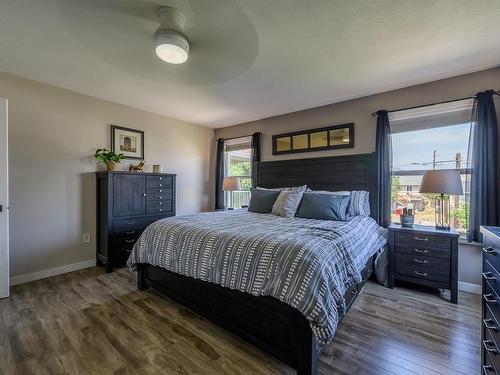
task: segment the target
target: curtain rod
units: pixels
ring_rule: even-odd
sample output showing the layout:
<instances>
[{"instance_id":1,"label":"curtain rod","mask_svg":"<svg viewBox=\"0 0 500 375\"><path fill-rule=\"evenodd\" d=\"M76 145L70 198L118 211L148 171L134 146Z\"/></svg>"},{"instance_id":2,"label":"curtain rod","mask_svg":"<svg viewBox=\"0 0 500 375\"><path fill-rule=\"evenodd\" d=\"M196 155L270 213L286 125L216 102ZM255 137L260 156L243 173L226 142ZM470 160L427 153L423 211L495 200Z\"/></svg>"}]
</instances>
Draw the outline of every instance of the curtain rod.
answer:
<instances>
[{"instance_id":1,"label":"curtain rod","mask_svg":"<svg viewBox=\"0 0 500 375\"><path fill-rule=\"evenodd\" d=\"M388 111L386 112L391 113L406 110L421 108L434 105L444 104L470 99L475 99L476 95L472 96L466 97L455 99L427 104L397 109ZM497 90L492 92L496 95L500 95L500 90ZM377 116L377 112L375 112L371 114L372 118Z\"/></svg>"},{"instance_id":2,"label":"curtain rod","mask_svg":"<svg viewBox=\"0 0 500 375\"><path fill-rule=\"evenodd\" d=\"M218 139L223 139L225 141L235 139L242 138L251 137L256 133L251 133L253 134L245 135L238 136L227 138L219 138L215 139L215 143L216 141L217 143Z\"/></svg>"}]
</instances>

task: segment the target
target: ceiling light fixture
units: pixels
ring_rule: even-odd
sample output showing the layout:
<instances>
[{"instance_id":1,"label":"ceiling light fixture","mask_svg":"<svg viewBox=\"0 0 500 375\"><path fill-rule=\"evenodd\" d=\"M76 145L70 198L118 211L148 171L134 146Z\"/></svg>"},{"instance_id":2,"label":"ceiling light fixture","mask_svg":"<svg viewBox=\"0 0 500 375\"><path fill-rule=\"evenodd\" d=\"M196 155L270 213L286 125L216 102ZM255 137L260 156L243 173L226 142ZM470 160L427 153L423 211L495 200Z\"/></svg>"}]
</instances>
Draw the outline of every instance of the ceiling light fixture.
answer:
<instances>
[{"instance_id":1,"label":"ceiling light fixture","mask_svg":"<svg viewBox=\"0 0 500 375\"><path fill-rule=\"evenodd\" d=\"M167 7L159 8L158 15L160 22L160 27L155 34L155 38L156 46L155 50L158 57L164 61L173 64L181 64L187 61L189 54L189 43L187 39L182 33L185 23L185 16L178 10L172 7Z\"/></svg>"}]
</instances>

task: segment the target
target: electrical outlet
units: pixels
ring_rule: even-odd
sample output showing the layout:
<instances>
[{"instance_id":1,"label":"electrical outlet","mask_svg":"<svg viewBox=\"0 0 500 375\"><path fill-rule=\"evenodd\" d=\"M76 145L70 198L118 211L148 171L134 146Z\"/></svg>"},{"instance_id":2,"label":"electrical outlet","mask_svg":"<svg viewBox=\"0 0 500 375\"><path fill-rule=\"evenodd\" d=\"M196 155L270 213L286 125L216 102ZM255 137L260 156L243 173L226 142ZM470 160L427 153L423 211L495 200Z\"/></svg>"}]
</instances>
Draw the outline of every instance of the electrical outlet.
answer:
<instances>
[{"instance_id":1,"label":"electrical outlet","mask_svg":"<svg viewBox=\"0 0 500 375\"><path fill-rule=\"evenodd\" d=\"M91 233L89 232L85 232L84 234L83 232L82 238L82 242L85 243L90 243L91 239Z\"/></svg>"}]
</instances>

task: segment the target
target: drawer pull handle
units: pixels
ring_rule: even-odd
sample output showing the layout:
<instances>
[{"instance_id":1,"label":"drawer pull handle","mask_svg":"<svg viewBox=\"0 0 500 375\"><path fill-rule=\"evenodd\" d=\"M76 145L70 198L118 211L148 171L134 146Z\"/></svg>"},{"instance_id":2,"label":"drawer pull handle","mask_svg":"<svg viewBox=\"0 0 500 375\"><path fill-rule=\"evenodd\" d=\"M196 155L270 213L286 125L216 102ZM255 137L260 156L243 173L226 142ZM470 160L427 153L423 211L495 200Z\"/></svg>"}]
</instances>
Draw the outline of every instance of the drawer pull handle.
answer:
<instances>
[{"instance_id":1,"label":"drawer pull handle","mask_svg":"<svg viewBox=\"0 0 500 375\"><path fill-rule=\"evenodd\" d=\"M160 184L158 184L159 187L163 187L162 186L161 182Z\"/></svg>"},{"instance_id":2,"label":"drawer pull handle","mask_svg":"<svg viewBox=\"0 0 500 375\"><path fill-rule=\"evenodd\" d=\"M133 221L129 221L131 222L125 222L126 225L132 225L136 222Z\"/></svg>"},{"instance_id":3,"label":"drawer pull handle","mask_svg":"<svg viewBox=\"0 0 500 375\"><path fill-rule=\"evenodd\" d=\"M492 273L490 272L484 272L486 273L482 273L483 278L486 280L496 280L496 277L492 276Z\"/></svg>"},{"instance_id":4,"label":"drawer pull handle","mask_svg":"<svg viewBox=\"0 0 500 375\"><path fill-rule=\"evenodd\" d=\"M159 198L160 199L162 199L161 195Z\"/></svg>"},{"instance_id":5,"label":"drawer pull handle","mask_svg":"<svg viewBox=\"0 0 500 375\"><path fill-rule=\"evenodd\" d=\"M483 296L484 300L488 303L495 303L497 302L493 295L490 293L488 294L484 294Z\"/></svg>"},{"instance_id":6,"label":"drawer pull handle","mask_svg":"<svg viewBox=\"0 0 500 375\"><path fill-rule=\"evenodd\" d=\"M161 212L162 210L160 207L159 211Z\"/></svg>"},{"instance_id":7,"label":"drawer pull handle","mask_svg":"<svg viewBox=\"0 0 500 375\"><path fill-rule=\"evenodd\" d=\"M162 177L159 177L159 180L162 180Z\"/></svg>"},{"instance_id":8,"label":"drawer pull handle","mask_svg":"<svg viewBox=\"0 0 500 375\"><path fill-rule=\"evenodd\" d=\"M125 242L130 243L135 242L135 239L126 239Z\"/></svg>"},{"instance_id":9,"label":"drawer pull handle","mask_svg":"<svg viewBox=\"0 0 500 375\"><path fill-rule=\"evenodd\" d=\"M423 238L416 236L413 238L418 241L428 241L428 238L427 237Z\"/></svg>"},{"instance_id":10,"label":"drawer pull handle","mask_svg":"<svg viewBox=\"0 0 500 375\"><path fill-rule=\"evenodd\" d=\"M129 249L125 250L127 253L131 253L132 251L132 249L128 250Z\"/></svg>"},{"instance_id":11,"label":"drawer pull handle","mask_svg":"<svg viewBox=\"0 0 500 375\"><path fill-rule=\"evenodd\" d=\"M142 196L145 197L148 195L145 193L143 193Z\"/></svg>"},{"instance_id":12,"label":"drawer pull handle","mask_svg":"<svg viewBox=\"0 0 500 375\"><path fill-rule=\"evenodd\" d=\"M126 231L125 233L129 235L136 233L135 232L135 230L130 230L132 231Z\"/></svg>"},{"instance_id":13,"label":"drawer pull handle","mask_svg":"<svg viewBox=\"0 0 500 375\"><path fill-rule=\"evenodd\" d=\"M497 255L497 251L494 248L490 247L483 247L483 251L487 254Z\"/></svg>"},{"instance_id":14,"label":"drawer pull handle","mask_svg":"<svg viewBox=\"0 0 500 375\"><path fill-rule=\"evenodd\" d=\"M417 263L423 264L427 264L428 262L428 260L421 260L417 258L414 258L414 261Z\"/></svg>"},{"instance_id":15,"label":"drawer pull handle","mask_svg":"<svg viewBox=\"0 0 500 375\"><path fill-rule=\"evenodd\" d=\"M483 323L486 329L490 330L491 331L497 331L497 329L495 325L491 325L488 323L494 323L492 319L483 319Z\"/></svg>"},{"instance_id":16,"label":"drawer pull handle","mask_svg":"<svg viewBox=\"0 0 500 375\"><path fill-rule=\"evenodd\" d=\"M161 193L162 191L162 189L159 189L158 192Z\"/></svg>"},{"instance_id":17,"label":"drawer pull handle","mask_svg":"<svg viewBox=\"0 0 500 375\"><path fill-rule=\"evenodd\" d=\"M162 205L162 202L158 202L158 205Z\"/></svg>"},{"instance_id":18,"label":"drawer pull handle","mask_svg":"<svg viewBox=\"0 0 500 375\"><path fill-rule=\"evenodd\" d=\"M494 346L494 344L492 340L483 340L483 345L486 351L493 353L497 353L497 351L495 347L491 347L489 346L492 345Z\"/></svg>"},{"instance_id":19,"label":"drawer pull handle","mask_svg":"<svg viewBox=\"0 0 500 375\"><path fill-rule=\"evenodd\" d=\"M423 276L425 277L429 275L425 272L420 272L415 270L414 273L415 274L419 276Z\"/></svg>"},{"instance_id":20,"label":"drawer pull handle","mask_svg":"<svg viewBox=\"0 0 500 375\"><path fill-rule=\"evenodd\" d=\"M487 372L491 372L493 371L493 367L489 365L484 365L483 368L483 374L486 375L489 373Z\"/></svg>"},{"instance_id":21,"label":"drawer pull handle","mask_svg":"<svg viewBox=\"0 0 500 375\"><path fill-rule=\"evenodd\" d=\"M426 250L422 250L415 248L414 251L418 253L422 253L427 254L429 251L425 249Z\"/></svg>"}]
</instances>

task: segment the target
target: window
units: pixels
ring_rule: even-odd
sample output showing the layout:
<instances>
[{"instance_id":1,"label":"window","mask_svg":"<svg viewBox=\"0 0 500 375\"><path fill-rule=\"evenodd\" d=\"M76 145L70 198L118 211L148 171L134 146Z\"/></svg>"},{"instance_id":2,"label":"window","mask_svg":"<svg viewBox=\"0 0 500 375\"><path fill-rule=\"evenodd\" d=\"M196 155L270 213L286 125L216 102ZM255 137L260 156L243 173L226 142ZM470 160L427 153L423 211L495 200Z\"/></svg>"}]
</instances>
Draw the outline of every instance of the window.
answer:
<instances>
[{"instance_id":1,"label":"window","mask_svg":"<svg viewBox=\"0 0 500 375\"><path fill-rule=\"evenodd\" d=\"M464 194L460 196L452 196L450 200L451 226L465 234L467 227L467 216L466 197L470 192L467 163L467 155L469 140L472 101L466 100L461 102L443 105L430 106L413 110L391 113L391 133L393 153L391 208L392 222L400 222L399 215L403 207L413 206L416 224L435 225L434 195L418 193L424 172L431 169L460 169Z\"/></svg>"},{"instance_id":2,"label":"window","mask_svg":"<svg viewBox=\"0 0 500 375\"><path fill-rule=\"evenodd\" d=\"M236 191L226 191L225 196L226 206L230 208L241 208L242 205L248 205L250 198L250 188L252 185L251 176L252 164L251 157L252 153L251 144L251 137L245 137L241 138L231 139L225 142L225 172L224 177L238 177L240 182L240 190Z\"/></svg>"}]
</instances>

